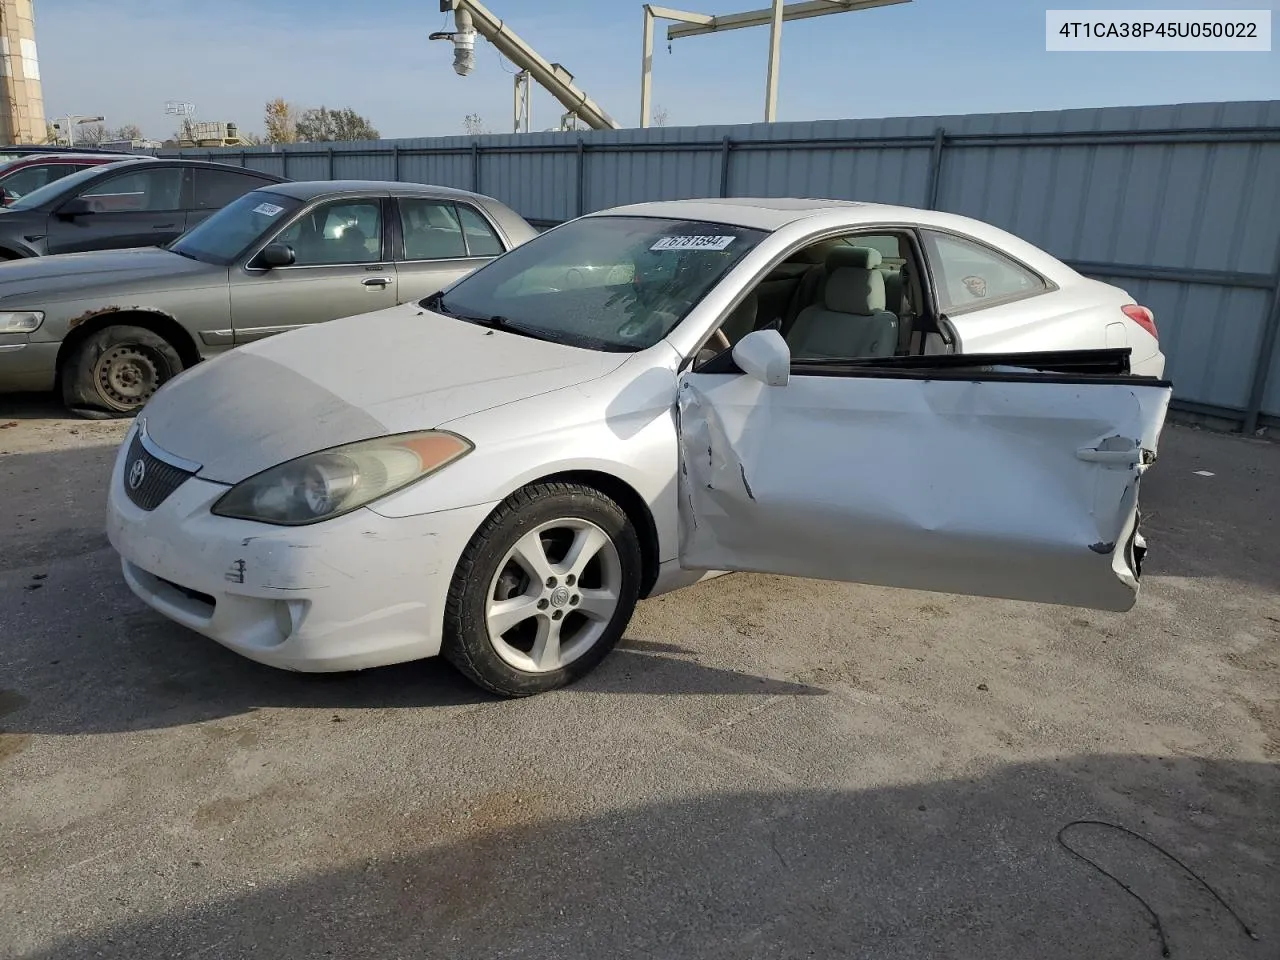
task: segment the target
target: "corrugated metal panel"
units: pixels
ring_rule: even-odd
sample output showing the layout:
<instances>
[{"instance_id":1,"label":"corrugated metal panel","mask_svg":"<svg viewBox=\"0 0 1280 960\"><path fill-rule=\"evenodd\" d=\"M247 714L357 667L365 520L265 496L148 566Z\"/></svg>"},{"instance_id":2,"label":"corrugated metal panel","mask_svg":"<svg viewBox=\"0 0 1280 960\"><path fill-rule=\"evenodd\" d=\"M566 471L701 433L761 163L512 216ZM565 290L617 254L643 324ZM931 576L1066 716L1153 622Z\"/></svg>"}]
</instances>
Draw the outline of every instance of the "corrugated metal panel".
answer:
<instances>
[{"instance_id":1,"label":"corrugated metal panel","mask_svg":"<svg viewBox=\"0 0 1280 960\"><path fill-rule=\"evenodd\" d=\"M1001 226L1066 260L1123 268L1147 267L1186 272L1188 279L1118 280L1102 275L1155 309L1178 398L1237 411L1248 406L1258 364L1270 362L1271 371L1262 410L1280 416L1280 349L1266 362L1261 357L1273 285L1280 274L1280 101L1085 109L1030 113L850 120L421 139L333 145L332 175L364 179L403 179L477 190L496 197L531 219L560 220L597 209L646 200L719 195L809 196L926 205L935 187L935 130L946 131L936 175L937 207ZM212 152L218 158L302 180L330 176L329 145L299 144ZM1194 271L1217 271L1250 276L1196 276ZM183 154L205 160L211 151L191 150Z\"/></svg>"}]
</instances>

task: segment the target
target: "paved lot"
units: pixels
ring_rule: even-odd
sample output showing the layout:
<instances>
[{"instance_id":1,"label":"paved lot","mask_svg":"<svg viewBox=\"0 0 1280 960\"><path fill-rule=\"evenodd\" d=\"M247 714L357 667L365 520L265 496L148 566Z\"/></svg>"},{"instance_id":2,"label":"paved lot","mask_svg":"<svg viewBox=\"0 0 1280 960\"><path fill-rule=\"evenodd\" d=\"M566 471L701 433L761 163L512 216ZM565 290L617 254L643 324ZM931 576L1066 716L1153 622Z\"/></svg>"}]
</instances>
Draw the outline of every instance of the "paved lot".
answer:
<instances>
[{"instance_id":1,"label":"paved lot","mask_svg":"<svg viewBox=\"0 0 1280 960\"><path fill-rule=\"evenodd\" d=\"M1174 958L1277 958L1280 945L1280 446L1171 426L1144 495L1152 553L1139 609L1123 616L755 576L732 576L643 605L623 647L588 681L556 694L513 703L483 698L441 664L427 663L338 677L291 676L251 664L152 615L126 592L100 526L105 477L122 425L44 420L39 404L1 402L0 428L0 756L0 956L52 958L576 957L1159 958L1159 947L1142 906L1055 843L1059 828L1077 818L1104 818L1146 834L1199 871L1259 933L1251 942L1212 898L1149 847L1114 830L1078 826L1068 839L1141 893L1163 918Z\"/></svg>"}]
</instances>

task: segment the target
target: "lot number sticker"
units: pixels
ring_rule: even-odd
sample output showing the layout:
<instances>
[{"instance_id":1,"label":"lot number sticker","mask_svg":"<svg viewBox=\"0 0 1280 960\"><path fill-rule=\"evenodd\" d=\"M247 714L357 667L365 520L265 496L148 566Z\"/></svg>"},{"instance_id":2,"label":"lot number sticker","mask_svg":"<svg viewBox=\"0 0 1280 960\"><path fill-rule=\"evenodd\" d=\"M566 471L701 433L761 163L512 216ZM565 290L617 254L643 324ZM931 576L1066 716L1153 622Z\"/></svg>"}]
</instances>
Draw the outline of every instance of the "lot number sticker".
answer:
<instances>
[{"instance_id":1,"label":"lot number sticker","mask_svg":"<svg viewBox=\"0 0 1280 960\"><path fill-rule=\"evenodd\" d=\"M284 208L267 202L263 202L254 208L252 212L264 215L269 217L273 217L281 213Z\"/></svg>"},{"instance_id":2,"label":"lot number sticker","mask_svg":"<svg viewBox=\"0 0 1280 960\"><path fill-rule=\"evenodd\" d=\"M695 235L693 236L670 236L661 238L652 245L650 249L654 251L667 250L703 250L724 251L736 238L732 236L715 236Z\"/></svg>"}]
</instances>

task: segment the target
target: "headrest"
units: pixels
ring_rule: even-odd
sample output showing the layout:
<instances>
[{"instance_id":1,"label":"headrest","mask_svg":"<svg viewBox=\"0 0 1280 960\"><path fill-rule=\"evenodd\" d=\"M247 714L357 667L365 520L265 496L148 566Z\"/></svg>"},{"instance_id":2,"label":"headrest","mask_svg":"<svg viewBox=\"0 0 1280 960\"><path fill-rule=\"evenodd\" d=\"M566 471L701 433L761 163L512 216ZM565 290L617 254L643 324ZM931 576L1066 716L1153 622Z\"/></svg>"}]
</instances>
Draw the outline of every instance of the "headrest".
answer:
<instances>
[{"instance_id":1,"label":"headrest","mask_svg":"<svg viewBox=\"0 0 1280 960\"><path fill-rule=\"evenodd\" d=\"M829 272L824 289L824 301L827 309L834 312L868 316L885 310L886 299L883 273L877 270L854 267L841 267Z\"/></svg>"},{"instance_id":2,"label":"headrest","mask_svg":"<svg viewBox=\"0 0 1280 960\"><path fill-rule=\"evenodd\" d=\"M880 265L883 257L879 251L871 247L849 246L839 246L832 249L827 256L825 265L828 272L845 267L867 269L871 269Z\"/></svg>"}]
</instances>

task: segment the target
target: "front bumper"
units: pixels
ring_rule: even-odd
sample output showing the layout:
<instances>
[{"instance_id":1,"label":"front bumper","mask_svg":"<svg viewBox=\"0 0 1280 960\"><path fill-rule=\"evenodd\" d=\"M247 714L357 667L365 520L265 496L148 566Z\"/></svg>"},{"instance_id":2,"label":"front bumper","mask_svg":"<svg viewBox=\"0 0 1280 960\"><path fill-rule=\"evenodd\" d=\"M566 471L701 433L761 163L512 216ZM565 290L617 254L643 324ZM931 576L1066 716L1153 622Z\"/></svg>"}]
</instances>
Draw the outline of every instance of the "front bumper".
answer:
<instances>
[{"instance_id":1,"label":"front bumper","mask_svg":"<svg viewBox=\"0 0 1280 960\"><path fill-rule=\"evenodd\" d=\"M125 441L110 480L107 525L109 540L120 555L125 580L136 595L159 613L253 660L279 668L310 672L357 670L437 655L440 649L445 598L459 555L493 505L481 505L406 518L386 518L366 509L311 526L286 528L213 516L209 508L229 488L192 476L151 512L142 510L126 497L123 480Z\"/></svg>"}]
</instances>

